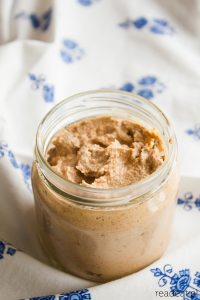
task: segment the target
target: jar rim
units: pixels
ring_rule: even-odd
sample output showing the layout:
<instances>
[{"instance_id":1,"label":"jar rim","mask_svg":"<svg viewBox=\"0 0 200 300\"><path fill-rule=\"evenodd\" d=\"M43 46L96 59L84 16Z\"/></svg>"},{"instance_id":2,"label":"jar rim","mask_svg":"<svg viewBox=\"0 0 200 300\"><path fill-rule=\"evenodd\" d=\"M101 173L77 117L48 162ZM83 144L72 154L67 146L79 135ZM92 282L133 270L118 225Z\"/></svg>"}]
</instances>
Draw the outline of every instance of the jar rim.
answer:
<instances>
[{"instance_id":1,"label":"jar rim","mask_svg":"<svg viewBox=\"0 0 200 300\"><path fill-rule=\"evenodd\" d=\"M74 202L79 202L80 197L83 200L79 193L83 192L84 204L96 201L98 204L102 201L105 203L109 202L102 199L105 194L105 199L111 199L112 203L120 202L126 198L125 203L129 197L125 197L125 194L129 194L130 191L138 189L145 185L150 185L155 178L159 178L161 174L165 173L165 177L162 182L162 187L174 169L177 155L177 139L173 128L169 120L159 107L150 101L140 96L133 93L123 91L107 89L103 89L101 90L93 90L80 93L67 98L55 105L43 118L38 127L35 142L35 149L34 154L37 165L42 173L42 178L44 182L62 196L69 198L70 194L61 188L61 185L65 185L72 190L79 190L78 196L73 194ZM169 148L169 150L162 165L154 172L150 175L135 183L129 185L116 188L103 189L88 187L86 187L70 181L55 171L46 160L45 154L41 146L43 142L44 136L41 135L42 128L47 120L59 109L64 105L77 98L86 96L97 95L97 94L102 96L105 94L111 95L115 94L134 99L136 102L145 103L146 107L150 107L160 116L167 127L172 142ZM51 179L54 178L62 183L60 185L54 184ZM127 99L123 99L123 103L132 104ZM119 195L119 197L114 197L117 201L113 201L113 195ZM88 198L90 192L94 197ZM132 200L139 196L135 197L131 194ZM101 193L101 198L96 196ZM152 193L148 194L152 196ZM156 192L154 188L154 193Z\"/></svg>"}]
</instances>

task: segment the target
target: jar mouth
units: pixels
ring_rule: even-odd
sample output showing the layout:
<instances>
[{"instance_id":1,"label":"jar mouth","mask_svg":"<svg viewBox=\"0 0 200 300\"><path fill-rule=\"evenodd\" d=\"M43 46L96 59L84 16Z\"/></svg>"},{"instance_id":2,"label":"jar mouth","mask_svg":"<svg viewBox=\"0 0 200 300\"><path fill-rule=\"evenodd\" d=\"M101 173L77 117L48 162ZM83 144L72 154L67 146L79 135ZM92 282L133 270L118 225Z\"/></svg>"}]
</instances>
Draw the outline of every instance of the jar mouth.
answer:
<instances>
[{"instance_id":1,"label":"jar mouth","mask_svg":"<svg viewBox=\"0 0 200 300\"><path fill-rule=\"evenodd\" d=\"M134 202L136 203L141 202L155 194L166 182L174 169L176 163L177 153L177 140L172 126L170 122L163 112L154 104L148 100L138 95L127 92L115 90L106 90L96 90L80 93L70 97L62 101L53 107L45 116L38 127L35 143L35 158L40 176L46 185L56 193L65 198L69 199L78 204L91 205L110 205ZM120 118L134 118L143 123L147 124L156 130L163 143L165 150L165 159L161 166L154 172L145 178L133 184L116 188L103 189L87 187L72 182L56 172L47 161L46 156L46 150L54 135L62 128L76 122L96 116L105 115L108 111Z\"/></svg>"}]
</instances>

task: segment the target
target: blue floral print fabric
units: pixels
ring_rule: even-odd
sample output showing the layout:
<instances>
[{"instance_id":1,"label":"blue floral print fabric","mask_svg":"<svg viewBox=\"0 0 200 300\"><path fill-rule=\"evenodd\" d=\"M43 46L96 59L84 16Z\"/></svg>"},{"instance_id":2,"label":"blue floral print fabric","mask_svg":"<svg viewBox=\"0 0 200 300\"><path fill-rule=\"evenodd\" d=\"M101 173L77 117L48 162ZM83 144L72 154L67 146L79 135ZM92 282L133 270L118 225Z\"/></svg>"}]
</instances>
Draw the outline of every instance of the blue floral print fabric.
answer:
<instances>
[{"instance_id":1,"label":"blue floral print fabric","mask_svg":"<svg viewBox=\"0 0 200 300\"><path fill-rule=\"evenodd\" d=\"M1 0L0 5L1 14L0 23L0 155L0 299L13 300L34 300L97 300L124 299L129 300L170 299L196 300L200 299L200 177L200 60L199 6L198 1L188 0L181 1L173 0L164 1L156 0L127 1L123 0L58 0ZM47 112L64 99L77 93L97 89L112 89L136 94L147 99L151 105L156 104L170 120L176 133L179 151L178 156L181 178L176 208L172 238L168 248L163 256L155 262L136 273L105 284L82 279L62 271L49 260L48 255L44 252L37 234L37 223L31 183L31 170L34 159L33 148L37 127Z\"/></svg>"}]
</instances>

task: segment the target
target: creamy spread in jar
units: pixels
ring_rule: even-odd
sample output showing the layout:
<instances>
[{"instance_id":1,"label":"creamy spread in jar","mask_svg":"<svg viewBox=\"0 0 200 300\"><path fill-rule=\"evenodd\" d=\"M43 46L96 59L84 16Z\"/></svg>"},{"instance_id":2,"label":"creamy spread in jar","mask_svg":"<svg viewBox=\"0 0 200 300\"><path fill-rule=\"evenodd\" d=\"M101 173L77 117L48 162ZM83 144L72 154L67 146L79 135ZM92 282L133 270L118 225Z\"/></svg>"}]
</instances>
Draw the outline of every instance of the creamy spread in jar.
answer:
<instances>
[{"instance_id":1,"label":"creamy spread in jar","mask_svg":"<svg viewBox=\"0 0 200 300\"><path fill-rule=\"evenodd\" d=\"M36 210L38 235L43 246L54 264L63 270L86 279L102 282L113 280L136 272L149 265L161 257L168 245L171 237L180 176L177 161L177 148L176 137L169 121L164 115L154 104L136 95L119 91L102 90L88 92L73 96L57 105L41 122L37 132L35 148L35 162L32 169L32 184ZM134 116L120 119L110 117L117 104L121 112L127 116ZM142 121L143 126L133 122L134 118Z\"/></svg>"},{"instance_id":2,"label":"creamy spread in jar","mask_svg":"<svg viewBox=\"0 0 200 300\"><path fill-rule=\"evenodd\" d=\"M53 146L47 152L48 161L54 170L67 179L75 183L94 188L108 189L109 188L116 188L132 184L150 175L163 163L164 157L164 148L160 138L143 127L126 120L116 119L109 117L101 117L97 118L89 119L73 124L68 127L63 129L57 133L52 142Z\"/></svg>"}]
</instances>

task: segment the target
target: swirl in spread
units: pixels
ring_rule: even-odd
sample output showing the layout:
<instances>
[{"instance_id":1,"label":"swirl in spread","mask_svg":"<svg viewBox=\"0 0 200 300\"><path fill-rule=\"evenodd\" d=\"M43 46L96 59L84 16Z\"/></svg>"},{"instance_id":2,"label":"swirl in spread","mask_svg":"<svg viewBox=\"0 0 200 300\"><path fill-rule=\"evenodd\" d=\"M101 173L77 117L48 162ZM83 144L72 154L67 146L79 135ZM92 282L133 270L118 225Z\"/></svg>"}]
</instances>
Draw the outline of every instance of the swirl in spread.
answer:
<instances>
[{"instance_id":1,"label":"swirl in spread","mask_svg":"<svg viewBox=\"0 0 200 300\"><path fill-rule=\"evenodd\" d=\"M112 117L97 117L99 118L87 119L81 122L72 124L68 127L62 129L55 135L47 152L47 158L48 162L56 172L63 176L70 181L88 187L105 189L112 188L116 188L137 182L153 173L163 163L164 157L164 148L161 139L154 133L149 131L141 125L126 120L118 119L112 119Z\"/></svg>"}]
</instances>

